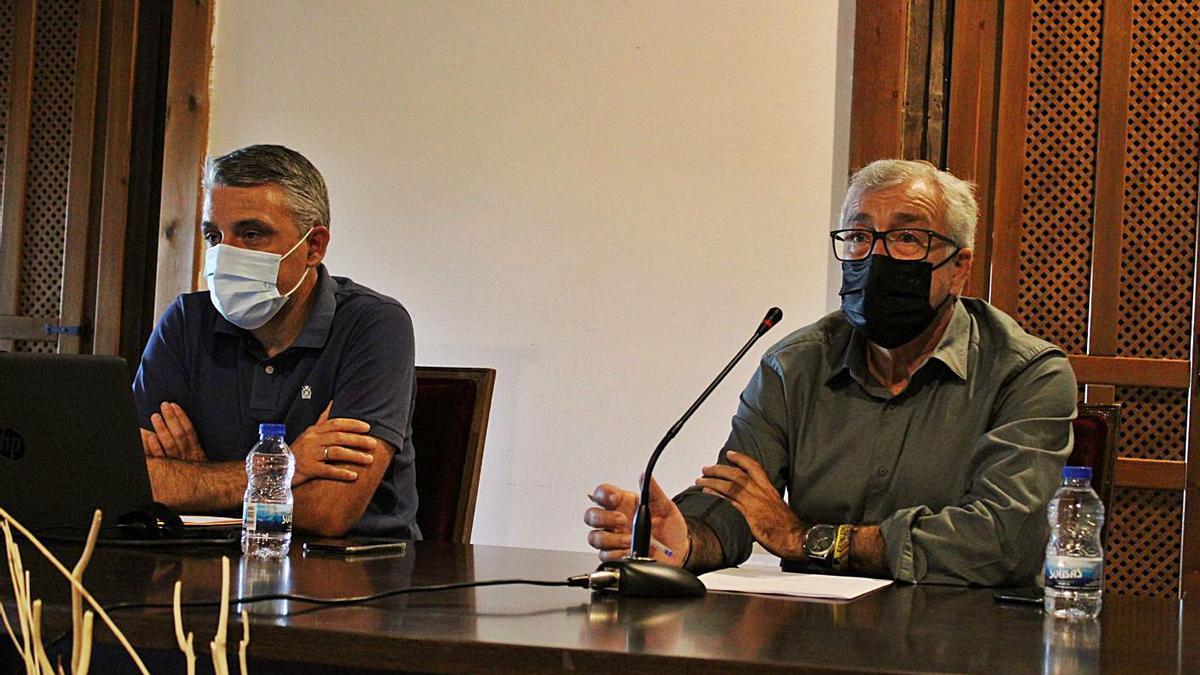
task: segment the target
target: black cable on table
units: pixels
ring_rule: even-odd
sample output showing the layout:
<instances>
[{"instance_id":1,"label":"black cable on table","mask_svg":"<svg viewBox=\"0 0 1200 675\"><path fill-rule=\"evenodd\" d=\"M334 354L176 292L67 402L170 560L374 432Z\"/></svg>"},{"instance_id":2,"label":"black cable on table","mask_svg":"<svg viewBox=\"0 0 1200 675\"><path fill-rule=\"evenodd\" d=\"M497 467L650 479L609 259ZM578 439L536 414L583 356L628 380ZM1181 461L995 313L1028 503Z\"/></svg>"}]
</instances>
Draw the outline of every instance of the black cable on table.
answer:
<instances>
[{"instance_id":1,"label":"black cable on table","mask_svg":"<svg viewBox=\"0 0 1200 675\"><path fill-rule=\"evenodd\" d=\"M294 594L265 594L228 599L229 605L285 600L325 606L339 606L359 604L403 594L448 591L468 588L507 585L529 585L547 587L565 587L579 584L566 580L559 581L519 579L490 580L397 588L369 595L331 598L323 598ZM173 603L116 603L103 608L109 612L133 609L173 609ZM219 607L221 603L220 599L210 601L189 601L180 603L181 608L200 608Z\"/></svg>"},{"instance_id":2,"label":"black cable on table","mask_svg":"<svg viewBox=\"0 0 1200 675\"><path fill-rule=\"evenodd\" d=\"M507 585L529 585L545 587L581 586L574 578L560 581L520 579L503 579L420 586L403 587L365 596L353 596L334 598L322 598L293 594L267 594L232 598L227 602L232 605L284 600L326 606L341 606L359 604L398 595L414 593L450 591L468 588ZM116 603L102 606L106 612L112 612L136 609L173 609L174 603ZM189 601L180 603L180 608L201 608L218 607L222 604L220 600L212 601ZM47 643L47 648L52 647L72 633L68 630Z\"/></svg>"}]
</instances>

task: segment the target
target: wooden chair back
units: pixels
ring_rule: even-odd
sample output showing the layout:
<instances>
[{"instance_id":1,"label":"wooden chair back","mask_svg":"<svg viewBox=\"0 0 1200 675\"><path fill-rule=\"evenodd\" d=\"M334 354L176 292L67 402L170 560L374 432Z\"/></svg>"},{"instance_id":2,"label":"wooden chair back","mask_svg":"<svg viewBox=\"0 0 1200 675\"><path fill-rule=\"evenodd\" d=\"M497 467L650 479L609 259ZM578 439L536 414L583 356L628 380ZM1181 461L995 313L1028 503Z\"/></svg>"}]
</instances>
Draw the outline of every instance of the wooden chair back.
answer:
<instances>
[{"instance_id":1,"label":"wooden chair back","mask_svg":"<svg viewBox=\"0 0 1200 675\"><path fill-rule=\"evenodd\" d=\"M417 521L425 540L469 544L475 508L483 452L495 378L495 370L484 368L458 368L417 366L416 371L416 393L412 424L413 443L415 448L416 478L419 503Z\"/></svg>"},{"instance_id":2,"label":"wooden chair back","mask_svg":"<svg viewBox=\"0 0 1200 675\"><path fill-rule=\"evenodd\" d=\"M1111 500L1119 434L1121 404L1089 404L1081 403L1078 407L1078 416L1073 422L1074 448L1066 464L1091 467L1093 473L1092 484L1104 504L1106 513L1111 515ZM1104 530L1106 536L1108 521L1107 517Z\"/></svg>"}]
</instances>

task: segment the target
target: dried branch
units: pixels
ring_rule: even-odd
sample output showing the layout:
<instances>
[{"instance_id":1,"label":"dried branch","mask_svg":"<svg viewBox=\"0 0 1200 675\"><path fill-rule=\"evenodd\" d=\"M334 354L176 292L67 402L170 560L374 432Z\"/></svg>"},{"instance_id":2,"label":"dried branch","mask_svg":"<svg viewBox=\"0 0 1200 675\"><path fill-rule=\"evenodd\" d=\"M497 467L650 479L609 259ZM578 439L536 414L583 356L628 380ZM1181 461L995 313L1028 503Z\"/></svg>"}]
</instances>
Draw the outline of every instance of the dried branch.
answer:
<instances>
[{"instance_id":1,"label":"dried branch","mask_svg":"<svg viewBox=\"0 0 1200 675\"><path fill-rule=\"evenodd\" d=\"M0 522L0 527L3 531L4 536L6 559L17 605L18 622L20 626L21 606L21 599L19 595L17 579L19 575L14 565L14 559L12 553L12 539L10 530L6 522ZM12 642L18 655L25 661L25 652L22 647L22 643L17 641L17 635L11 624L2 602L0 602L0 618L2 618L6 633Z\"/></svg>"},{"instance_id":2,"label":"dried branch","mask_svg":"<svg viewBox=\"0 0 1200 675\"><path fill-rule=\"evenodd\" d=\"M45 675L54 675L54 669L43 646L41 630L42 602L40 599L32 602L31 638L36 662L39 670L37 671Z\"/></svg>"},{"instance_id":3,"label":"dried branch","mask_svg":"<svg viewBox=\"0 0 1200 675\"><path fill-rule=\"evenodd\" d=\"M14 518L4 509L0 506L0 519L7 521L10 525L27 538L50 563L59 571L96 611L101 617L105 624L130 656L141 673L149 675L147 668L132 646L104 609L78 580L74 578L62 563L27 529ZM26 648L27 662L30 651ZM11 542L11 535L7 536ZM10 547L10 553L14 547Z\"/></svg>"},{"instance_id":4,"label":"dried branch","mask_svg":"<svg viewBox=\"0 0 1200 675\"><path fill-rule=\"evenodd\" d=\"M21 656L28 674L37 672L37 666L34 653L31 647L31 639L30 618L31 608L28 597L29 574L24 570L19 548L13 538L11 530L7 523L2 523L5 540L6 559L9 566L10 576L14 591L18 623L21 630L22 642L17 645L17 651Z\"/></svg>"},{"instance_id":5,"label":"dried branch","mask_svg":"<svg viewBox=\"0 0 1200 675\"><path fill-rule=\"evenodd\" d=\"M13 537L13 528L24 536L71 584L73 629L72 668L73 675L87 675L91 663L95 617L96 613L129 654L141 673L148 675L148 671L128 640L82 583L83 574L92 556L102 517L100 511L96 511L85 548L73 571L69 571L37 538L6 511L0 507L0 528L3 532L7 563L16 599L17 623L21 633L20 643L1 602L0 616L17 652L22 658L27 674L54 675L55 671L42 643L41 628L42 601L31 602L31 573L23 567L19 548ZM230 565L228 557L222 557L221 607L216 637L211 644L215 675L229 675L226 653L229 603ZM181 609L181 581L175 583L173 606L176 638L187 659L189 675L195 674L194 634L189 633L184 637ZM249 641L249 612L242 611L243 636L239 646L239 664L242 675L247 673L246 654ZM96 611L82 611L84 600ZM57 672L61 674L63 669L60 661Z\"/></svg>"},{"instance_id":6,"label":"dried branch","mask_svg":"<svg viewBox=\"0 0 1200 675\"><path fill-rule=\"evenodd\" d=\"M74 671L74 675L86 675L90 667L90 662L92 654L93 635L94 613L89 610L84 612L83 617L83 626L81 638L80 660L78 665Z\"/></svg>"},{"instance_id":7,"label":"dried branch","mask_svg":"<svg viewBox=\"0 0 1200 675\"><path fill-rule=\"evenodd\" d=\"M239 644L239 665L241 675L248 675L247 658L246 658L250 635L248 610L243 609L241 613L243 628L243 637Z\"/></svg>"},{"instance_id":8,"label":"dried branch","mask_svg":"<svg viewBox=\"0 0 1200 675\"><path fill-rule=\"evenodd\" d=\"M76 589L72 586L72 624L73 638L71 662L72 673L78 673L81 655L83 603L82 597ZM77 564L72 571L72 577L81 583L84 572L91 559L99 532L102 519L102 512L98 508L94 513L92 522L84 549Z\"/></svg>"},{"instance_id":9,"label":"dried branch","mask_svg":"<svg viewBox=\"0 0 1200 675\"><path fill-rule=\"evenodd\" d=\"M228 620L230 573L229 558L222 555L222 573L221 600L217 631L215 638L210 644L215 675L228 675L228 665L226 651L227 642L226 637Z\"/></svg>"},{"instance_id":10,"label":"dried branch","mask_svg":"<svg viewBox=\"0 0 1200 675\"><path fill-rule=\"evenodd\" d=\"M182 581L176 581L174 586L173 601L173 609L175 632L178 645L185 656L188 675L195 675L195 665L196 659L193 644L193 634L189 633L184 636L181 608L181 593Z\"/></svg>"}]
</instances>

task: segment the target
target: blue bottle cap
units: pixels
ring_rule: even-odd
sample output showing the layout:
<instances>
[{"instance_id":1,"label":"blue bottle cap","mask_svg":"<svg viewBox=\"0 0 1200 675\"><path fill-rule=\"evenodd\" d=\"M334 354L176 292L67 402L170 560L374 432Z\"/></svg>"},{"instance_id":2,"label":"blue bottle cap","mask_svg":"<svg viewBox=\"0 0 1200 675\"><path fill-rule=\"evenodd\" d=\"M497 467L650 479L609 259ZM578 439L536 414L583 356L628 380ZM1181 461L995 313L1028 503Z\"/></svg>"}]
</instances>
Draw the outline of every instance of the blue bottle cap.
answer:
<instances>
[{"instance_id":1,"label":"blue bottle cap","mask_svg":"<svg viewBox=\"0 0 1200 675\"><path fill-rule=\"evenodd\" d=\"M284 424L272 423L263 423L259 425L259 434L261 438L283 438L286 433L286 427Z\"/></svg>"},{"instance_id":2,"label":"blue bottle cap","mask_svg":"<svg viewBox=\"0 0 1200 675\"><path fill-rule=\"evenodd\" d=\"M1091 480L1092 476L1092 470L1090 467L1082 466L1064 466L1062 473L1062 477L1068 479L1074 479Z\"/></svg>"}]
</instances>

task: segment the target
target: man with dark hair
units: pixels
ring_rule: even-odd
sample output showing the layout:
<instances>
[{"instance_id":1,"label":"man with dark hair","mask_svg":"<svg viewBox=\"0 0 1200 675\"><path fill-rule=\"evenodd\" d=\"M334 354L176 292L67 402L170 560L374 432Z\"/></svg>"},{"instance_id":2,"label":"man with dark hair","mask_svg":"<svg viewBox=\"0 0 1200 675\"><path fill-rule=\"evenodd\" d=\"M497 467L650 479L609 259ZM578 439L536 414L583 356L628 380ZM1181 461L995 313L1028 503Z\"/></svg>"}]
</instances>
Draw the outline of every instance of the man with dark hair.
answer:
<instances>
[{"instance_id":1,"label":"man with dark hair","mask_svg":"<svg viewBox=\"0 0 1200 675\"><path fill-rule=\"evenodd\" d=\"M1076 384L1066 356L1059 348L1025 333L1013 320L982 300L961 297L970 272L977 208L970 184L924 162L883 159L862 169L851 180L838 228L831 233L835 258L842 264L842 309L788 336L767 351L741 398L724 451L674 502L652 484L653 535L676 555L654 554L667 563L701 571L742 563L755 541L782 559L786 569L849 571L906 581L997 585L1030 583L1040 572L1047 532L1046 508L1072 446L1070 423L1075 414ZM597 487L583 520L593 528L587 539L604 560L627 555L636 494L605 483Z\"/></svg>"},{"instance_id":2,"label":"man with dark hair","mask_svg":"<svg viewBox=\"0 0 1200 675\"><path fill-rule=\"evenodd\" d=\"M304 156L280 145L253 145L210 160L206 166L202 235L207 245L204 272L209 291L181 295L165 312L147 345L133 386L154 497L181 512L228 513L239 511L246 485L245 458L256 439L260 422L284 423L296 463L293 519L297 529L330 536L352 533L419 538L411 425L414 390L414 342L410 317L400 303L344 278L331 276L322 263L330 238L329 202L323 177Z\"/></svg>"}]
</instances>

